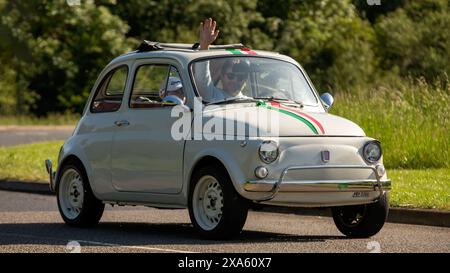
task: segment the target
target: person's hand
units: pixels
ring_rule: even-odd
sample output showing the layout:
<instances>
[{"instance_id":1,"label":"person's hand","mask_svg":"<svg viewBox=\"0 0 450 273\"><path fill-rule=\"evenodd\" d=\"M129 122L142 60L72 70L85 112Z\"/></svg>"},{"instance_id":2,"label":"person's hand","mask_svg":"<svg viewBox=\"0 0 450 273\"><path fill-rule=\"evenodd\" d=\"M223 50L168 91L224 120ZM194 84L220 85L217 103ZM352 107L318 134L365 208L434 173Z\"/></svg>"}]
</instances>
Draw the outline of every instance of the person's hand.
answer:
<instances>
[{"instance_id":1,"label":"person's hand","mask_svg":"<svg viewBox=\"0 0 450 273\"><path fill-rule=\"evenodd\" d=\"M199 38L200 48L201 50L205 50L209 49L209 45L213 43L216 39L218 37L219 31L220 30L216 30L216 21L214 21L210 18L200 23L199 32Z\"/></svg>"}]
</instances>

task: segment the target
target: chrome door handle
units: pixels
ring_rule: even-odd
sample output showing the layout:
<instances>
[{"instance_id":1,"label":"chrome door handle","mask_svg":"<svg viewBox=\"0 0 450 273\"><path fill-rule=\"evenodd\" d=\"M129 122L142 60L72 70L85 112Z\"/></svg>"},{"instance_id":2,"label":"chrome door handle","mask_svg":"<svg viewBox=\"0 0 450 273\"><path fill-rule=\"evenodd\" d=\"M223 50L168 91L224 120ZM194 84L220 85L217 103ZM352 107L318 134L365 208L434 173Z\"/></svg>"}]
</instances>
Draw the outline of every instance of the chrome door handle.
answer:
<instances>
[{"instance_id":1,"label":"chrome door handle","mask_svg":"<svg viewBox=\"0 0 450 273\"><path fill-rule=\"evenodd\" d=\"M119 127L124 126L128 126L130 123L126 120L122 120L118 121L115 121L114 124Z\"/></svg>"}]
</instances>

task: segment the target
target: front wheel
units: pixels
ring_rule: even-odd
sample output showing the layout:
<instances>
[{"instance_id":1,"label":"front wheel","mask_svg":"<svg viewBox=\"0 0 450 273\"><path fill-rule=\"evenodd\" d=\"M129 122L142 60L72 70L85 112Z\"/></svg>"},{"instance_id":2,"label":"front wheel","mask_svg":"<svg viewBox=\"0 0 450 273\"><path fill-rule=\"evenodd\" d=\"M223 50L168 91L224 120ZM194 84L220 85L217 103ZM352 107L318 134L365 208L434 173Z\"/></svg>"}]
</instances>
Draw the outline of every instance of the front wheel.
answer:
<instances>
[{"instance_id":1,"label":"front wheel","mask_svg":"<svg viewBox=\"0 0 450 273\"><path fill-rule=\"evenodd\" d=\"M86 174L82 165L76 161L71 161L62 166L61 172L56 188L58 208L61 215L66 224L73 226L82 227L92 226L98 223L104 211L104 204L94 196Z\"/></svg>"},{"instance_id":2,"label":"front wheel","mask_svg":"<svg viewBox=\"0 0 450 273\"><path fill-rule=\"evenodd\" d=\"M376 203L364 205L346 206L332 208L333 219L340 232L349 237L356 238L365 238L370 237L378 233L383 226L387 218L389 209L389 200L388 193L384 193Z\"/></svg>"},{"instance_id":3,"label":"front wheel","mask_svg":"<svg viewBox=\"0 0 450 273\"><path fill-rule=\"evenodd\" d=\"M208 239L228 239L240 233L246 221L249 203L236 192L229 177L227 172L222 168L218 166L209 166L201 169L194 174L191 185L189 195L189 213L191 221L198 232L204 237Z\"/></svg>"}]
</instances>

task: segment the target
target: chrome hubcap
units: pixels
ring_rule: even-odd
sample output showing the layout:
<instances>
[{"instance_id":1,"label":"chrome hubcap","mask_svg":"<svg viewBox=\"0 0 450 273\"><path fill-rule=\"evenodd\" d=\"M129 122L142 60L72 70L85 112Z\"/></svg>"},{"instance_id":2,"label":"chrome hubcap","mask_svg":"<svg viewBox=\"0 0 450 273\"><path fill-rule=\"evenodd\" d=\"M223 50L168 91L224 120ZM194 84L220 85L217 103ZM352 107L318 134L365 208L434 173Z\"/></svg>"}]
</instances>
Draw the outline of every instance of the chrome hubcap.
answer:
<instances>
[{"instance_id":1,"label":"chrome hubcap","mask_svg":"<svg viewBox=\"0 0 450 273\"><path fill-rule=\"evenodd\" d=\"M195 218L200 227L206 230L212 230L217 226L221 219L223 211L223 192L221 187L218 181L214 177L210 176L203 176L198 182L194 190L193 199L193 210Z\"/></svg>"},{"instance_id":2,"label":"chrome hubcap","mask_svg":"<svg viewBox=\"0 0 450 273\"><path fill-rule=\"evenodd\" d=\"M81 212L83 204L84 194L84 189L82 179L80 174L74 169L67 169L61 178L58 194L59 194L60 205L61 209L66 217L70 219L75 219Z\"/></svg>"}]
</instances>

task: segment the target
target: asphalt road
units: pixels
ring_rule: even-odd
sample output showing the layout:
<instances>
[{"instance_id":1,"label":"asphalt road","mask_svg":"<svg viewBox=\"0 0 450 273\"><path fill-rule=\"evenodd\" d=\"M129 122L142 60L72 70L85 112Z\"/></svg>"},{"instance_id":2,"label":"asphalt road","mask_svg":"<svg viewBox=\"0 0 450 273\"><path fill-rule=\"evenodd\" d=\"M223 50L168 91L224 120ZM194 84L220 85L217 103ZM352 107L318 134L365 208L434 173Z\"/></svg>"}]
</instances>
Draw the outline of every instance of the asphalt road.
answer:
<instances>
[{"instance_id":1,"label":"asphalt road","mask_svg":"<svg viewBox=\"0 0 450 273\"><path fill-rule=\"evenodd\" d=\"M46 126L2 126L0 129L0 147L10 146L15 145L43 141L64 140L70 136L73 130L73 126L52 126L54 127Z\"/></svg>"},{"instance_id":2,"label":"asphalt road","mask_svg":"<svg viewBox=\"0 0 450 273\"><path fill-rule=\"evenodd\" d=\"M370 239L348 239L340 234L329 217L307 216L250 211L243 233L233 241L210 241L199 239L194 232L189 220L187 210L163 210L141 207L107 207L100 223L97 227L88 229L72 228L65 225L59 215L54 196L4 191L0 191L0 252L69 252L73 251L88 252L217 252L358 252L365 253L377 250L384 252L450 252L450 228L445 228L387 223L380 233Z\"/></svg>"}]
</instances>

